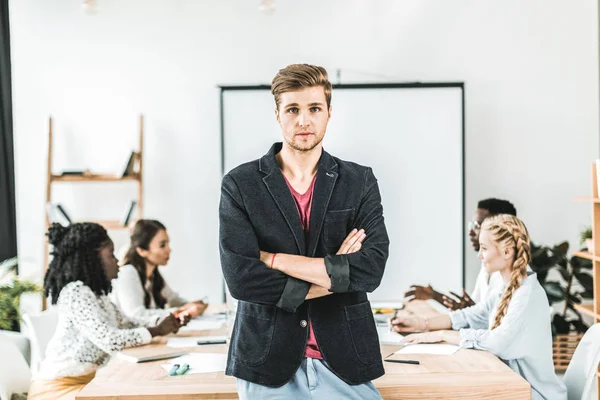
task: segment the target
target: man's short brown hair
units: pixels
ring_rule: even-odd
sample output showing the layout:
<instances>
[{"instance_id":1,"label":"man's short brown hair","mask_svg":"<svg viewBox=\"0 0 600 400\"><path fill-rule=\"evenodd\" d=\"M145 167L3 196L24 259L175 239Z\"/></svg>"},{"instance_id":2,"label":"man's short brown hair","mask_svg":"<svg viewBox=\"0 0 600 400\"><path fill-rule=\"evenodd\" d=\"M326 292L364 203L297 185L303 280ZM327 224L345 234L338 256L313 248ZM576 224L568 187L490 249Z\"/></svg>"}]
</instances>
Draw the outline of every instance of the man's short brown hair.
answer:
<instances>
[{"instance_id":1,"label":"man's short brown hair","mask_svg":"<svg viewBox=\"0 0 600 400\"><path fill-rule=\"evenodd\" d=\"M278 71L272 82L271 91L274 96L277 109L279 109L280 103L280 97L282 93L301 90L307 88L318 86L323 87L328 108L330 108L332 92L332 85L328 78L327 72L323 67L306 64L292 64Z\"/></svg>"}]
</instances>

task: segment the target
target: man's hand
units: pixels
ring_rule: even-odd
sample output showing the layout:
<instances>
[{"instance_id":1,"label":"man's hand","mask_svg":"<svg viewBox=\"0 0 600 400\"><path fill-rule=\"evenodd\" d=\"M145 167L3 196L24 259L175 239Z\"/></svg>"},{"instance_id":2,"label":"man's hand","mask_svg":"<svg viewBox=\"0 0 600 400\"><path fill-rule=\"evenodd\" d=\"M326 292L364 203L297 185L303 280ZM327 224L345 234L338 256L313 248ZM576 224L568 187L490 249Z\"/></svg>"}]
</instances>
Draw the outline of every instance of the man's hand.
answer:
<instances>
[{"instance_id":1,"label":"man's hand","mask_svg":"<svg viewBox=\"0 0 600 400\"><path fill-rule=\"evenodd\" d=\"M451 310L457 310L461 309L475 305L475 303L469 296L463 288L462 293L463 295L461 296L453 292L449 292L457 299L452 298L448 296L443 296L443 305L447 307Z\"/></svg>"},{"instance_id":2,"label":"man's hand","mask_svg":"<svg viewBox=\"0 0 600 400\"><path fill-rule=\"evenodd\" d=\"M364 229L356 230L358 229L353 229L348 235L345 239L341 246L336 255L345 254L349 254L354 253L360 250L362 246L362 243L366 237ZM260 250L259 257L262 262L269 268L277 269L274 262L275 254Z\"/></svg>"},{"instance_id":3,"label":"man's hand","mask_svg":"<svg viewBox=\"0 0 600 400\"><path fill-rule=\"evenodd\" d=\"M436 294L439 294L430 285L426 286L412 285L409 290L404 294L405 298L409 301L416 300L423 300L436 299Z\"/></svg>"},{"instance_id":4,"label":"man's hand","mask_svg":"<svg viewBox=\"0 0 600 400\"><path fill-rule=\"evenodd\" d=\"M350 254L359 251L362 246L362 243L366 237L366 233L365 233L364 229L356 230L358 229L353 229L348 235L345 239L341 246L336 255L345 254Z\"/></svg>"},{"instance_id":5,"label":"man's hand","mask_svg":"<svg viewBox=\"0 0 600 400\"><path fill-rule=\"evenodd\" d=\"M359 251L362 246L362 243L366 237L366 235L363 229L359 230L353 229L348 235L342 244L336 255L345 254L350 254ZM312 284L304 300L308 300L320 297L323 297L332 294L329 290L316 284Z\"/></svg>"},{"instance_id":6,"label":"man's hand","mask_svg":"<svg viewBox=\"0 0 600 400\"><path fill-rule=\"evenodd\" d=\"M320 286L315 284L311 284L311 286L304 300L308 300L320 297L323 297L332 294L329 290Z\"/></svg>"}]
</instances>

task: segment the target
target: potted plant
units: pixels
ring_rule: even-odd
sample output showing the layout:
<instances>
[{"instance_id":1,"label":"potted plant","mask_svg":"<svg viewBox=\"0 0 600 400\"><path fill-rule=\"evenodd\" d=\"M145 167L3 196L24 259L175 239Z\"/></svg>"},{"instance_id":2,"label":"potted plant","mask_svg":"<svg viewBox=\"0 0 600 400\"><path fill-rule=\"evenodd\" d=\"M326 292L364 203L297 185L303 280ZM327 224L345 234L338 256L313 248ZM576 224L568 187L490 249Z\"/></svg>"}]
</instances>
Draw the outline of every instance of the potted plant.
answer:
<instances>
[{"instance_id":1,"label":"potted plant","mask_svg":"<svg viewBox=\"0 0 600 400\"><path fill-rule=\"evenodd\" d=\"M537 277L546 292L550 305L561 302L565 303L562 310L555 310L552 326L554 334L561 333L567 333L574 330L582 333L586 331L588 327L582 320L581 314L574 308L575 304L580 304L584 298L592 298L593 281L592 277L588 272L592 267L592 261L574 256L569 259L568 254L569 242L563 242L553 247L531 245L532 254L531 267L537 273ZM564 281L549 276L554 269Z\"/></svg>"},{"instance_id":2,"label":"potted plant","mask_svg":"<svg viewBox=\"0 0 600 400\"><path fill-rule=\"evenodd\" d=\"M12 258L0 263L0 329L5 330L16 331L20 331L20 298L23 293L38 293L42 292L41 286L28 280L21 279L16 275L17 263L17 258Z\"/></svg>"},{"instance_id":3,"label":"potted plant","mask_svg":"<svg viewBox=\"0 0 600 400\"><path fill-rule=\"evenodd\" d=\"M592 227L590 226L586 226L582 232L580 234L580 244L585 248L591 253L594 254L594 244L592 238Z\"/></svg>"},{"instance_id":4,"label":"potted plant","mask_svg":"<svg viewBox=\"0 0 600 400\"><path fill-rule=\"evenodd\" d=\"M569 247L568 242L563 242L553 247L531 245L532 254L531 267L537 274L537 278L547 294L550 306L556 303L564 302L564 307L557 309L556 304L553 308L552 330L554 340L553 347L553 359L556 371L564 371L568 365L575 349L588 327L583 321L582 316L575 308L575 304L581 303L583 298L592 297L593 280L591 275L585 271L592 268L592 261L574 256L570 260L567 254Z\"/></svg>"}]
</instances>

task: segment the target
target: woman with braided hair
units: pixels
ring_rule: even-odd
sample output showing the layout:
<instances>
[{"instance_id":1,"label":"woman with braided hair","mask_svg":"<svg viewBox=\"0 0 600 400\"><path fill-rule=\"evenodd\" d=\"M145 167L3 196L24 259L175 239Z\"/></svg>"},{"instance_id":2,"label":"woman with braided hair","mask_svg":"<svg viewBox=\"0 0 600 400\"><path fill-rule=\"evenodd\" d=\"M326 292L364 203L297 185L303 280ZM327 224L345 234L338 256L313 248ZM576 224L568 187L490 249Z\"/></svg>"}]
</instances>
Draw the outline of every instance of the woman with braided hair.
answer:
<instances>
[{"instance_id":1,"label":"woman with braided hair","mask_svg":"<svg viewBox=\"0 0 600 400\"><path fill-rule=\"evenodd\" d=\"M118 265L114 253L114 244L103 227L94 223L78 223L65 227L53 223L48 232L48 239L52 247L52 259L44 280L45 293L57 307L58 317L57 328L47 347L46 355L31 386L28 399L35 400L58 399L62 400L73 399L82 388L94 378L97 369L108 361L110 355L126 348L149 343L153 337L177 332L189 319L180 320L171 315L155 327L156 320L134 321L126 319L107 297L111 289L111 280L117 277Z\"/></svg>"},{"instance_id":2,"label":"woman with braided hair","mask_svg":"<svg viewBox=\"0 0 600 400\"><path fill-rule=\"evenodd\" d=\"M531 257L529 234L523 222L513 215L501 214L486 219L481 227L479 256L485 269L489 273L499 272L504 282L504 288L489 297L483 302L467 308L431 318L413 317L398 317L391 321L396 332L424 332L405 336L406 343L430 343L443 342L458 344L462 347L489 351L504 361L507 365L530 383L532 390L532 400L543 399L562 400L567 398L565 385L555 375L552 357L552 337L548 299L535 274L527 269Z\"/></svg>"}]
</instances>

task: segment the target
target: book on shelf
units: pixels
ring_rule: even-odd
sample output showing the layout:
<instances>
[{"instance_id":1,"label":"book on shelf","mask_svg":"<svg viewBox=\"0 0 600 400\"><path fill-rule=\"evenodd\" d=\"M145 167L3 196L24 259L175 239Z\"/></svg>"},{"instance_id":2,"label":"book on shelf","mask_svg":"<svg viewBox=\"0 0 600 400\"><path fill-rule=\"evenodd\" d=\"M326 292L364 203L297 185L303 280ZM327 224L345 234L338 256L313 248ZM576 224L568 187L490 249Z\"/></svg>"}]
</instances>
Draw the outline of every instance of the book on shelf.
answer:
<instances>
[{"instance_id":1,"label":"book on shelf","mask_svg":"<svg viewBox=\"0 0 600 400\"><path fill-rule=\"evenodd\" d=\"M85 172L84 170L63 170L59 176L83 176Z\"/></svg>"},{"instance_id":2,"label":"book on shelf","mask_svg":"<svg viewBox=\"0 0 600 400\"><path fill-rule=\"evenodd\" d=\"M132 200L128 209L127 213L122 221L122 225L126 227L127 226L129 225L132 216L137 204L137 202L136 200Z\"/></svg>"},{"instance_id":3,"label":"book on shelf","mask_svg":"<svg viewBox=\"0 0 600 400\"><path fill-rule=\"evenodd\" d=\"M131 176L133 174L133 170L135 161L135 156L136 152L132 151L128 159L122 174L122 178L123 177Z\"/></svg>"},{"instance_id":4,"label":"book on shelf","mask_svg":"<svg viewBox=\"0 0 600 400\"><path fill-rule=\"evenodd\" d=\"M130 155L123 171L122 176L123 177L133 176L139 173L140 169L140 153L133 151L130 154Z\"/></svg>"},{"instance_id":5,"label":"book on shelf","mask_svg":"<svg viewBox=\"0 0 600 400\"><path fill-rule=\"evenodd\" d=\"M72 222L70 217L62 205L57 203L56 204L52 203L48 203L46 207L47 216L50 223L58 223L64 226L69 226Z\"/></svg>"}]
</instances>

